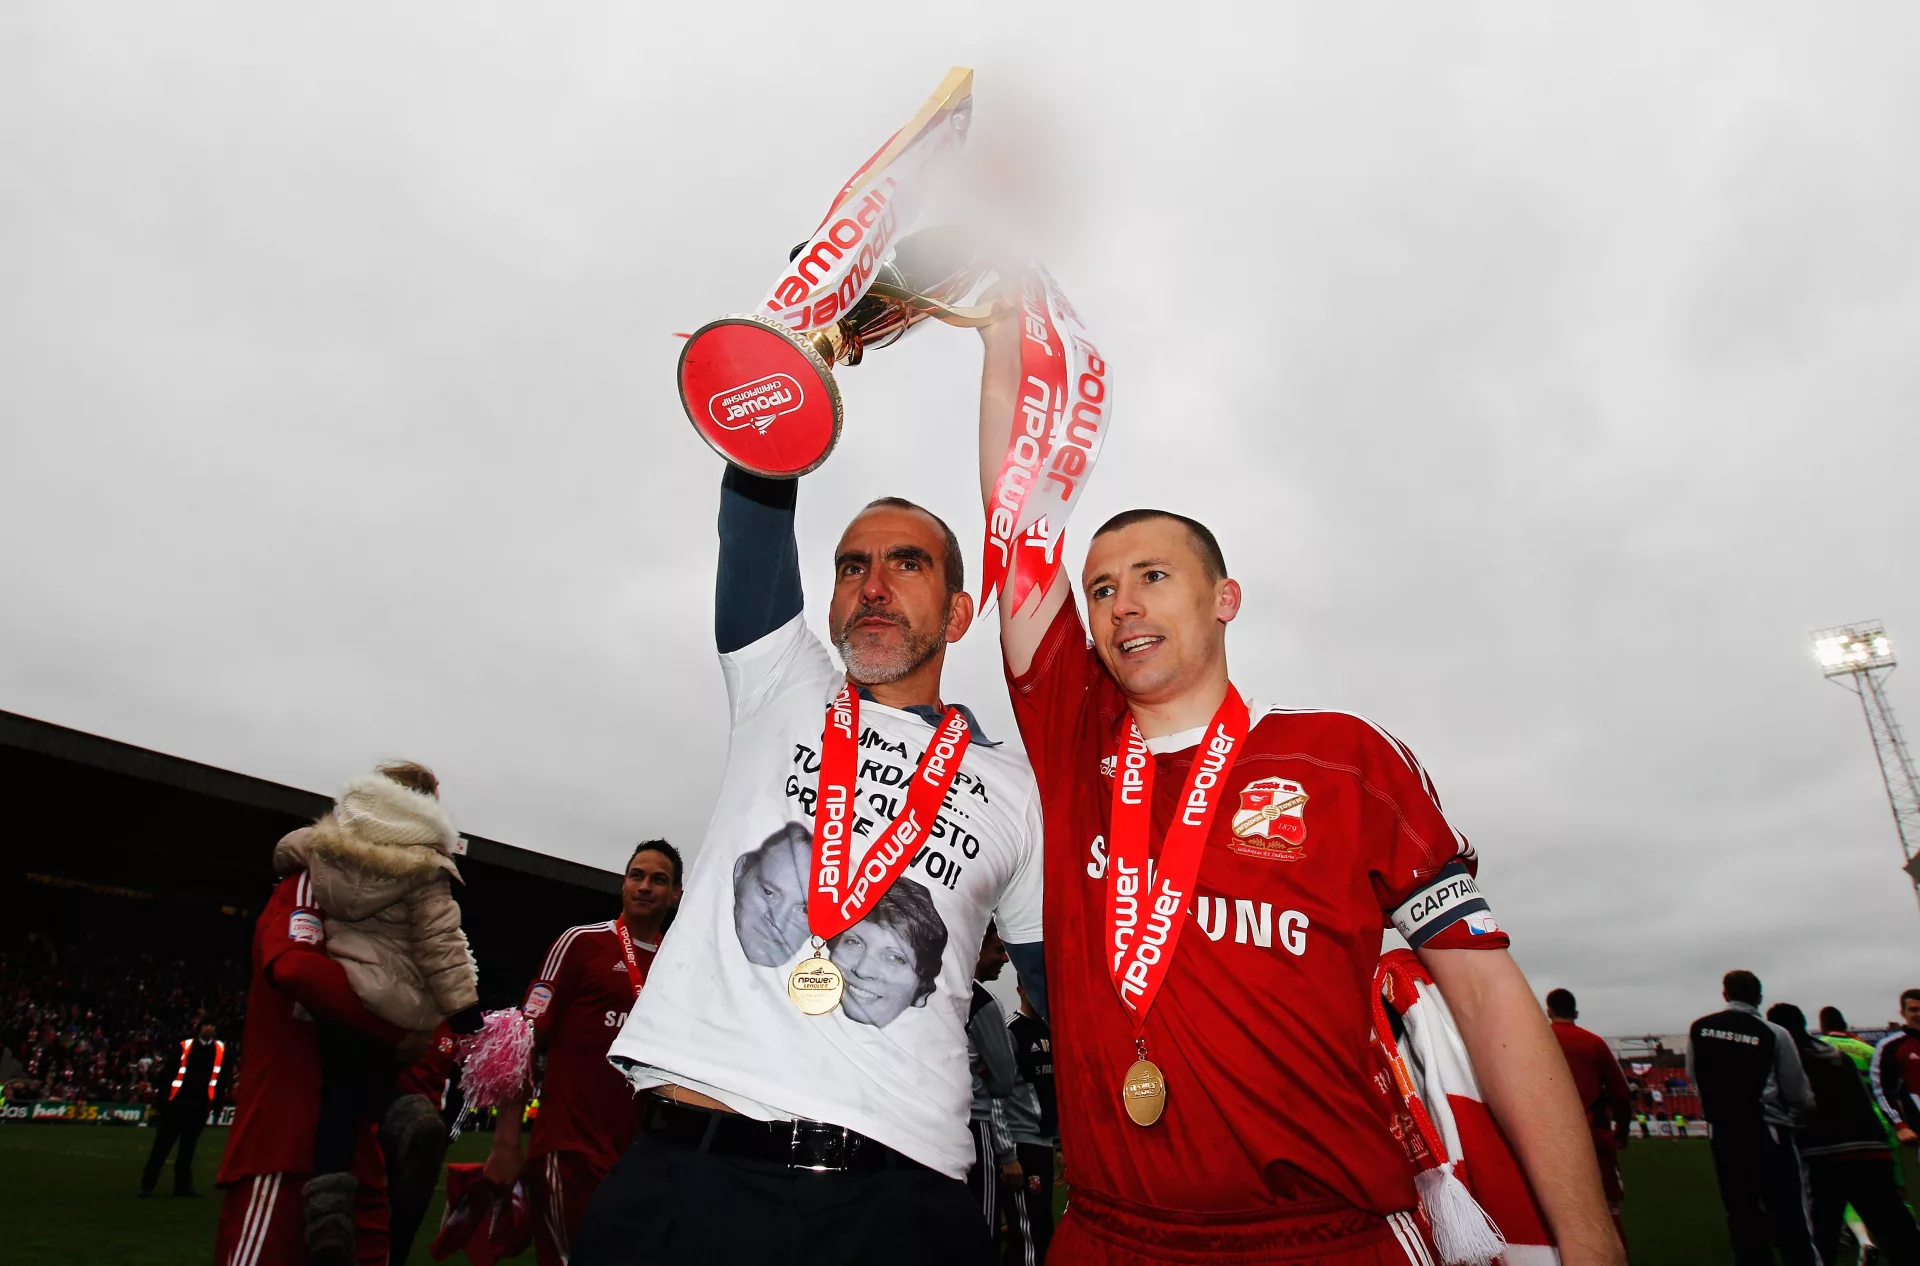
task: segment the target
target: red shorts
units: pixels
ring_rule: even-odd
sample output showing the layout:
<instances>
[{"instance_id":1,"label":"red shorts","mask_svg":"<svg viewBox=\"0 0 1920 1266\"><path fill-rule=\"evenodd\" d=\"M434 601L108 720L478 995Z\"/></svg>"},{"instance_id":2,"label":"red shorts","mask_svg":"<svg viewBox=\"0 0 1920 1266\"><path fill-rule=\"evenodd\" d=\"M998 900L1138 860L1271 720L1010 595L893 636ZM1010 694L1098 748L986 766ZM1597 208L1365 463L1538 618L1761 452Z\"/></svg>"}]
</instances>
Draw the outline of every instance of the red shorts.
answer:
<instances>
[{"instance_id":1,"label":"red shorts","mask_svg":"<svg viewBox=\"0 0 1920 1266\"><path fill-rule=\"evenodd\" d=\"M302 1190L311 1175L287 1172L245 1177L224 1187L216 1241L216 1266L306 1266L307 1256ZM365 1266L385 1266L389 1256L387 1195L384 1189L361 1184L356 1203L356 1259Z\"/></svg>"},{"instance_id":2,"label":"red shorts","mask_svg":"<svg viewBox=\"0 0 1920 1266\"><path fill-rule=\"evenodd\" d=\"M1313 1263L1319 1266L1438 1266L1438 1258L1427 1241L1423 1226L1412 1211L1383 1218L1346 1206L1296 1206L1266 1215L1211 1215L1147 1209L1075 1191L1047 1254L1050 1266L1155 1266L1159 1263Z\"/></svg>"},{"instance_id":3,"label":"red shorts","mask_svg":"<svg viewBox=\"0 0 1920 1266\"><path fill-rule=\"evenodd\" d=\"M554 1151L529 1159L524 1170L534 1219L534 1237L538 1266L565 1266L589 1203L607 1172L576 1151Z\"/></svg>"}]
</instances>

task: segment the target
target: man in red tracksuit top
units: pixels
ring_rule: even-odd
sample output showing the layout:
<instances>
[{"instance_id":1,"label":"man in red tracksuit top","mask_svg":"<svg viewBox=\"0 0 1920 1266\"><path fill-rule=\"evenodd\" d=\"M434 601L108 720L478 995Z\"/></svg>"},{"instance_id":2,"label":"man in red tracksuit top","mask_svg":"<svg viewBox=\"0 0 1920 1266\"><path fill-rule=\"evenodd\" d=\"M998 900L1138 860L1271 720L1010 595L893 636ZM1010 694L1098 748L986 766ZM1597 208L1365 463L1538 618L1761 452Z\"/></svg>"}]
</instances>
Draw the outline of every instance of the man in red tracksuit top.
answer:
<instances>
[{"instance_id":1,"label":"man in red tracksuit top","mask_svg":"<svg viewBox=\"0 0 1920 1266\"><path fill-rule=\"evenodd\" d=\"M623 884L621 916L615 920L573 927L557 938L527 992L522 1010L532 1019L544 1058L539 1107L528 1149L528 1188L535 1218L535 1242L539 1266L564 1266L593 1193L626 1151L639 1127L641 1112L634 1089L606 1057L651 968L665 924L682 894L680 853L664 840L641 843L630 859ZM519 1171L520 1103L503 1104L486 1175L505 1187ZM623 944L622 925L633 957Z\"/></svg>"},{"instance_id":2,"label":"man in red tracksuit top","mask_svg":"<svg viewBox=\"0 0 1920 1266\"><path fill-rule=\"evenodd\" d=\"M1545 999L1551 1029L1567 1060L1579 1096L1586 1109L1607 1204L1619 1236L1625 1241L1624 1223L1620 1213L1624 1190L1619 1171L1618 1153L1627 1146L1633 1114L1631 1092L1617 1060L1603 1038L1577 1024L1578 1013L1575 996L1564 988L1549 990Z\"/></svg>"},{"instance_id":3,"label":"man in red tracksuit top","mask_svg":"<svg viewBox=\"0 0 1920 1266\"><path fill-rule=\"evenodd\" d=\"M1016 715L1041 793L1046 836L1046 960L1062 1143L1073 1196L1050 1251L1051 1262L1135 1266L1172 1261L1321 1263L1330 1266L1428 1265L1434 1259L1417 1216L1414 1177L1370 1083L1368 993L1390 918L1444 992L1474 1063L1482 1097L1511 1142L1568 1266L1623 1266L1567 1065L1473 878L1476 856L1443 815L1431 782L1404 744L1360 716L1245 700L1226 670L1226 631L1242 600L1211 531L1160 510L1117 515L1092 537L1081 581L1088 614L1083 627L1066 571L1001 606L1002 643ZM990 503L1020 390L1021 320L989 326L981 411L982 487Z\"/></svg>"},{"instance_id":4,"label":"man in red tracksuit top","mask_svg":"<svg viewBox=\"0 0 1920 1266\"><path fill-rule=\"evenodd\" d=\"M326 955L322 914L313 900L305 872L281 880L257 921L252 945L252 972L242 1042L244 1061L235 1095L235 1116L216 1182L223 1190L216 1244L216 1266L308 1266L302 1190L311 1173L320 1099L321 1064L313 1023L314 1016L345 1024L399 1049L409 1035L367 1012L353 991L342 968ZM388 1259L388 1213L383 1162L371 1121L364 1127L351 1171L359 1181L356 1209L356 1254L361 1266L384 1266Z\"/></svg>"},{"instance_id":5,"label":"man in red tracksuit top","mask_svg":"<svg viewBox=\"0 0 1920 1266\"><path fill-rule=\"evenodd\" d=\"M1920 1139L1920 988L1904 990L1899 998L1901 1027L1878 1043L1871 1064L1870 1079L1880 1109L1896 1130L1900 1144L1911 1150ZM1909 1193L1919 1199L1920 1193Z\"/></svg>"}]
</instances>

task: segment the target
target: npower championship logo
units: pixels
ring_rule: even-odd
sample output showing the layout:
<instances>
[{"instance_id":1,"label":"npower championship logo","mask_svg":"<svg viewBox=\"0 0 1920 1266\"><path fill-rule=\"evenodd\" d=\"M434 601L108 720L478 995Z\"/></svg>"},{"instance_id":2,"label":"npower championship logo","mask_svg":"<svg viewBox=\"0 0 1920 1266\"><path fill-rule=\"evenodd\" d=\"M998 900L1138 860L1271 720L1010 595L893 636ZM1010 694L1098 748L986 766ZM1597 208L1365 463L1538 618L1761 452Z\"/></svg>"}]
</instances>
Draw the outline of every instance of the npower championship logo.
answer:
<instances>
[{"instance_id":1,"label":"npower championship logo","mask_svg":"<svg viewBox=\"0 0 1920 1266\"><path fill-rule=\"evenodd\" d=\"M800 409L805 399L802 387L794 377L785 373L775 373L714 394L708 402L709 415L714 424L723 429L736 431L750 426L763 435L776 419Z\"/></svg>"}]
</instances>

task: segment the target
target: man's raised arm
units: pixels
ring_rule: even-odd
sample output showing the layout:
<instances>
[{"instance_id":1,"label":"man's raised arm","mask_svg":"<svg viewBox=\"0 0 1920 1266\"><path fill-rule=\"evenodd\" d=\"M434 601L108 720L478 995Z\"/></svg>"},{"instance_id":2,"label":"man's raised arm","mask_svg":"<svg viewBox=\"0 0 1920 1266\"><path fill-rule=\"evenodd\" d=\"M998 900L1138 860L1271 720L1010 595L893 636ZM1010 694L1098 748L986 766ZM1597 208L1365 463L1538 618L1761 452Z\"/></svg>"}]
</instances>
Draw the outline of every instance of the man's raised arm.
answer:
<instances>
[{"instance_id":1,"label":"man's raised arm","mask_svg":"<svg viewBox=\"0 0 1920 1266\"><path fill-rule=\"evenodd\" d=\"M736 652L785 625L804 609L794 524L798 480L765 479L729 465L723 477L718 525L720 543L715 596L715 637L717 649L724 655Z\"/></svg>"},{"instance_id":2,"label":"man's raised arm","mask_svg":"<svg viewBox=\"0 0 1920 1266\"><path fill-rule=\"evenodd\" d=\"M980 482L984 504L991 515L994 485L1006 454L1020 386L1022 328L1018 317L1010 317L981 328L984 350L979 419ZM1009 669L1016 675L1024 674L1062 604L1071 599L1071 580L1063 567L1044 591L1031 595L1017 612L1004 601L998 602L1003 651Z\"/></svg>"}]
</instances>

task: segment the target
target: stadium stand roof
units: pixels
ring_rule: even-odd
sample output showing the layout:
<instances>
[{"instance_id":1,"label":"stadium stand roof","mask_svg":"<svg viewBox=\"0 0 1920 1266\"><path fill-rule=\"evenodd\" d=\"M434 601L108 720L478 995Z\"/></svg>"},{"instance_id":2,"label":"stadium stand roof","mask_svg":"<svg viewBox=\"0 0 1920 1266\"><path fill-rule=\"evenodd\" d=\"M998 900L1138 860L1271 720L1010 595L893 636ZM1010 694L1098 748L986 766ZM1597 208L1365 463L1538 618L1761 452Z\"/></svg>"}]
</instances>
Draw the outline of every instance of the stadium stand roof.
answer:
<instances>
[{"instance_id":1,"label":"stadium stand roof","mask_svg":"<svg viewBox=\"0 0 1920 1266\"><path fill-rule=\"evenodd\" d=\"M10 806L0 856L0 919L61 937L103 919L146 935L166 936L198 926L243 960L252 920L277 878L271 870L271 846L287 831L317 818L332 806L330 797L0 710L0 794ZM619 874L468 834L466 856L458 859L463 920L481 967L483 997L492 1005L512 1004L554 937L570 925L607 919L618 913Z\"/></svg>"},{"instance_id":2,"label":"stadium stand roof","mask_svg":"<svg viewBox=\"0 0 1920 1266\"><path fill-rule=\"evenodd\" d=\"M314 820L333 806L331 797L139 747L5 711L0 711L0 746L20 750L306 820ZM608 892L619 892L620 875L463 832L470 859L544 878Z\"/></svg>"}]
</instances>

